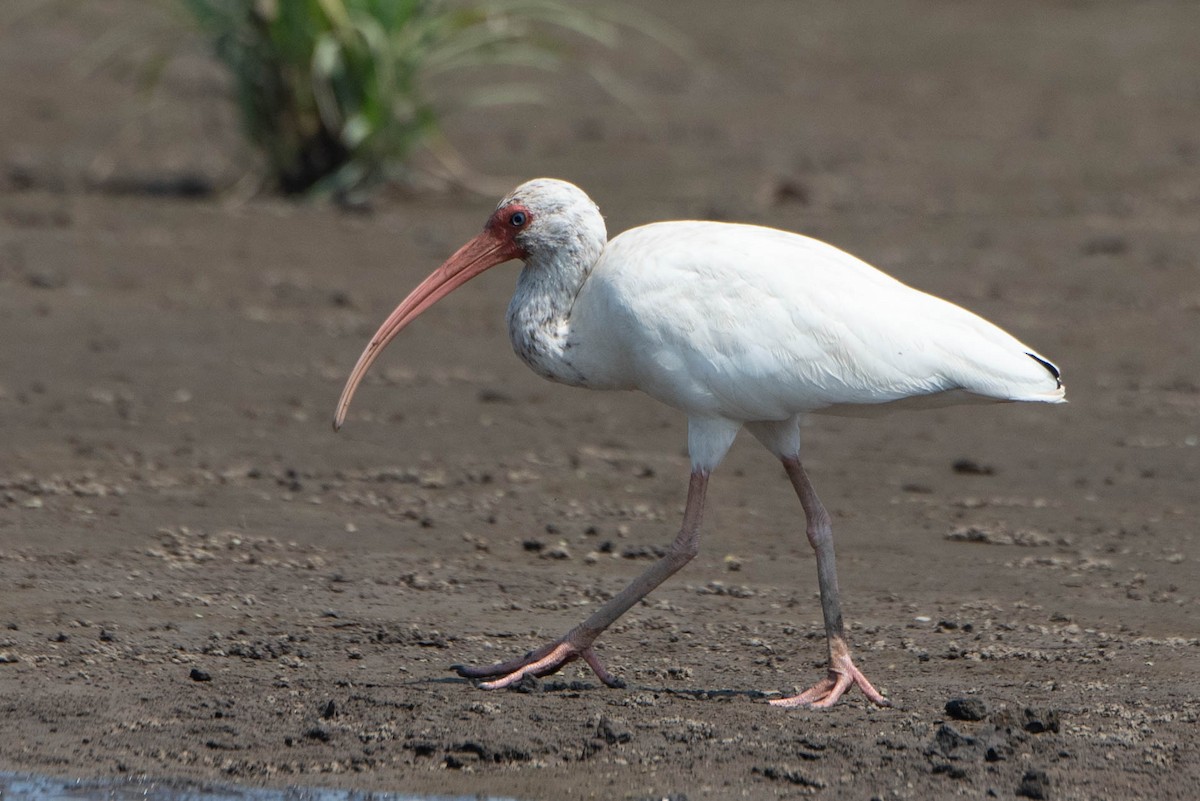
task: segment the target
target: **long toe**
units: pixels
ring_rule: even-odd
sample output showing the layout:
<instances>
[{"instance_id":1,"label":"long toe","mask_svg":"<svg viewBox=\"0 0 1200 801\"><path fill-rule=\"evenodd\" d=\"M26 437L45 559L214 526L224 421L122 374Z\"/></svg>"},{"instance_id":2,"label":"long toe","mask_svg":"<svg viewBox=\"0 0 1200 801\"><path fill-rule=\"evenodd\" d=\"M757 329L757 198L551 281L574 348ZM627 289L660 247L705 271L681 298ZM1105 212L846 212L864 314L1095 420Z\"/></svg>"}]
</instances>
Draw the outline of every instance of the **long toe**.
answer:
<instances>
[{"instance_id":1,"label":"long toe","mask_svg":"<svg viewBox=\"0 0 1200 801\"><path fill-rule=\"evenodd\" d=\"M614 688L624 688L626 685L624 681L610 673L602 664L591 647L582 650L581 656L597 676L606 686Z\"/></svg>"},{"instance_id":2,"label":"long toe","mask_svg":"<svg viewBox=\"0 0 1200 801\"><path fill-rule=\"evenodd\" d=\"M561 641L555 641L528 652L524 656L501 662L494 663L490 665L476 666L457 664L450 667L460 676L474 679L506 676L534 662L541 660L554 651Z\"/></svg>"},{"instance_id":3,"label":"long toe","mask_svg":"<svg viewBox=\"0 0 1200 801\"><path fill-rule=\"evenodd\" d=\"M795 696L769 701L771 705L786 708L806 706L813 708L828 708L834 705L851 687L856 686L875 704L882 707L891 707L891 702L877 691L850 659L840 660L838 669L831 668L827 676L803 692Z\"/></svg>"},{"instance_id":4,"label":"long toe","mask_svg":"<svg viewBox=\"0 0 1200 801\"><path fill-rule=\"evenodd\" d=\"M582 658L607 687L624 687L624 682L610 673L601 663L591 647L580 647L565 641L557 641L541 647L520 658L484 666L455 665L451 668L461 676L474 679L487 678L492 680L481 683L479 687L490 690L506 688L519 682L527 676L541 677L555 673L569 663Z\"/></svg>"},{"instance_id":5,"label":"long toe","mask_svg":"<svg viewBox=\"0 0 1200 801\"><path fill-rule=\"evenodd\" d=\"M843 694L850 684L849 680L845 677L831 671L829 675L809 688L797 695L769 701L771 705L786 708L805 706L825 708L831 705Z\"/></svg>"}]
</instances>

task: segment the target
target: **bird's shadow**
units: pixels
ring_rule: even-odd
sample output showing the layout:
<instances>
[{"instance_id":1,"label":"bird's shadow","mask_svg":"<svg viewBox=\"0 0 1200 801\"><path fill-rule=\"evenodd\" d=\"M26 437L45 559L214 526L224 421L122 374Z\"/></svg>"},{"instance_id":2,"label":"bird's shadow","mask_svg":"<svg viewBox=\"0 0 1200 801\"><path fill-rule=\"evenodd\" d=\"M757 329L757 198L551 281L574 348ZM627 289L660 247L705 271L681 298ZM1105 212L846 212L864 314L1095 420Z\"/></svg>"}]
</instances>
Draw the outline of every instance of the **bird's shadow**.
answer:
<instances>
[{"instance_id":1,"label":"bird's shadow","mask_svg":"<svg viewBox=\"0 0 1200 801\"><path fill-rule=\"evenodd\" d=\"M740 699L753 700L763 700L775 697L781 697L782 693L748 689L744 690L725 688L679 688L627 683L620 687L610 688L596 682L548 677L539 678L528 676L507 689L511 692L527 694L546 693L557 693L570 696L599 691L647 692L699 701L716 701ZM469 685L476 688L484 680L452 676L443 676L412 679L401 683L402 686L441 685Z\"/></svg>"}]
</instances>

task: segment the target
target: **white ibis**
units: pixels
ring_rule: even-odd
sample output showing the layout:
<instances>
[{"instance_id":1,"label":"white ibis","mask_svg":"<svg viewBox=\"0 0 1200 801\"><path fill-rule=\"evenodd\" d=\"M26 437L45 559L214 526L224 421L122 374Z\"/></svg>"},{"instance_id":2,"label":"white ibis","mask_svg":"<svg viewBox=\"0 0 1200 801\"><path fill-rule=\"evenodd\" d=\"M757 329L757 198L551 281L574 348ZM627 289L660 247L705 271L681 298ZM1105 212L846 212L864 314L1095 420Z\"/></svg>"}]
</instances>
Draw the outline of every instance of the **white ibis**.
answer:
<instances>
[{"instance_id":1,"label":"white ibis","mask_svg":"<svg viewBox=\"0 0 1200 801\"><path fill-rule=\"evenodd\" d=\"M607 686L622 686L599 662L593 644L611 624L696 555L708 479L744 426L781 461L806 515L808 539L814 551L829 654L828 676L797 695L770 702L780 706L831 707L851 686L858 686L874 704L889 705L854 663L843 627L830 519L800 462L799 420L809 411L839 414L984 401L1065 402L1059 371L1052 363L998 327L956 305L909 287L831 245L796 234L752 225L689 221L661 222L629 230L609 241L601 211L581 189L559 179L535 179L519 186L500 202L482 230L428 277L387 318L359 358L337 405L335 429L341 426L355 390L381 350L415 318L451 291L493 266L518 258L524 262L507 314L510 339L518 356L541 377L572 386L613 390L637 389L687 415L691 474L681 530L664 556L592 615L560 638L517 658L488 666L454 666L461 676L484 679L484 689L506 688L528 676L548 675L582 658Z\"/></svg>"}]
</instances>

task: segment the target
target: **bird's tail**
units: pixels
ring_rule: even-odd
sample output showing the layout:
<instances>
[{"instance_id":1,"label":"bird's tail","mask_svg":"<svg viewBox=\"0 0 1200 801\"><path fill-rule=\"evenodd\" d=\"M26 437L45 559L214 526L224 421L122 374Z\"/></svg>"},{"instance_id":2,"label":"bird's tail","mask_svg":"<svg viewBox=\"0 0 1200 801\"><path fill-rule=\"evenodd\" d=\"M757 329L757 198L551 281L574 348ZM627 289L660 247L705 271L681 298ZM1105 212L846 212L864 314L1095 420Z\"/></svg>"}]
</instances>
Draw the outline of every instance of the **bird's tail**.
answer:
<instances>
[{"instance_id":1,"label":"bird's tail","mask_svg":"<svg viewBox=\"0 0 1200 801\"><path fill-rule=\"evenodd\" d=\"M1015 393L1010 399L1014 401L1043 402L1050 403L1067 403L1060 369L1053 363L1036 353L1027 350L1024 354L1042 367L1047 373L1040 382L1041 386L1028 393ZM1053 386L1050 386L1049 378L1053 378Z\"/></svg>"}]
</instances>

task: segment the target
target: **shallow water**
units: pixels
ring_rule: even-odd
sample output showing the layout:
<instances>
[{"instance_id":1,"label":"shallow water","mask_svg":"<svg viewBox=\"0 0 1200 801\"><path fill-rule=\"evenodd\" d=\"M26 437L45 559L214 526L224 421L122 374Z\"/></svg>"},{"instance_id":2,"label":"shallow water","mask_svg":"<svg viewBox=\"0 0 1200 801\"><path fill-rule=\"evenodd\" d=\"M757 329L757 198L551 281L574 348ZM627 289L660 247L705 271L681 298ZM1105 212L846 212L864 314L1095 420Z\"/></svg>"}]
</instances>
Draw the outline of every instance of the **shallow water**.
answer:
<instances>
[{"instance_id":1,"label":"shallow water","mask_svg":"<svg viewBox=\"0 0 1200 801\"><path fill-rule=\"evenodd\" d=\"M145 779L111 780L99 779L76 780L38 775L0 772L0 801L144 801L515 801L514 799L486 796L422 796L385 792L374 792L321 788L257 788Z\"/></svg>"}]
</instances>

